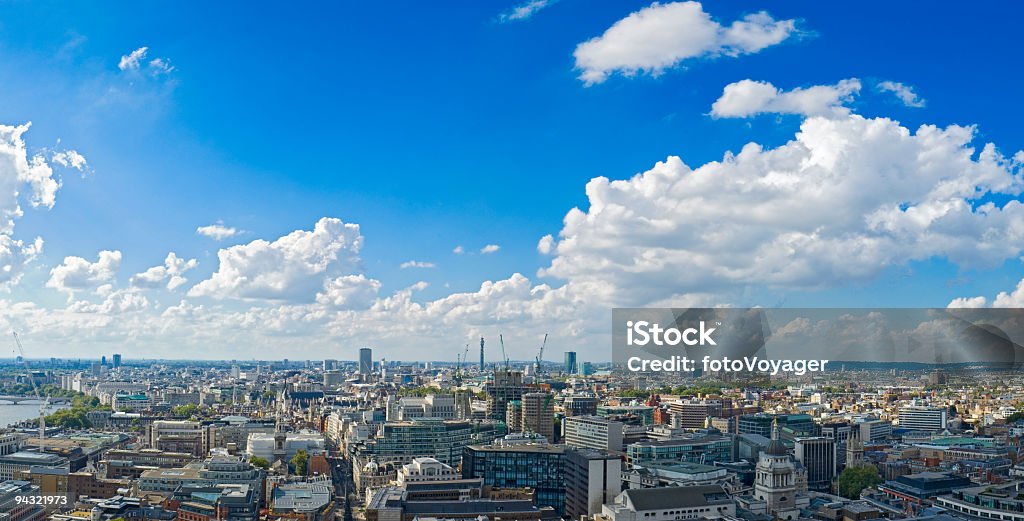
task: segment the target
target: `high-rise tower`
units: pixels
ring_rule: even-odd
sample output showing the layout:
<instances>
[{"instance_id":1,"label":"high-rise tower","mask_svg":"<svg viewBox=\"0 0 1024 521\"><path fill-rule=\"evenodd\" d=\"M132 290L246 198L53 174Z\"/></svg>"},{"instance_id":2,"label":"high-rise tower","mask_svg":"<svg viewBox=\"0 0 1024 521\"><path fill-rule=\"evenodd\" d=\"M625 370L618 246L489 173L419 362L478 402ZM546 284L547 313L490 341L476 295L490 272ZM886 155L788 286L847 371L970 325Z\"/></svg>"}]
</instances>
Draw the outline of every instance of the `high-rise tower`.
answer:
<instances>
[{"instance_id":1,"label":"high-rise tower","mask_svg":"<svg viewBox=\"0 0 1024 521\"><path fill-rule=\"evenodd\" d=\"M480 342L480 350L479 369L480 373L484 373L484 367L485 363L484 358L484 348L485 342L483 337L481 337Z\"/></svg>"},{"instance_id":2,"label":"high-rise tower","mask_svg":"<svg viewBox=\"0 0 1024 521\"><path fill-rule=\"evenodd\" d=\"M373 369L372 351L369 347L360 348L359 355L359 374L367 378L371 374Z\"/></svg>"}]
</instances>

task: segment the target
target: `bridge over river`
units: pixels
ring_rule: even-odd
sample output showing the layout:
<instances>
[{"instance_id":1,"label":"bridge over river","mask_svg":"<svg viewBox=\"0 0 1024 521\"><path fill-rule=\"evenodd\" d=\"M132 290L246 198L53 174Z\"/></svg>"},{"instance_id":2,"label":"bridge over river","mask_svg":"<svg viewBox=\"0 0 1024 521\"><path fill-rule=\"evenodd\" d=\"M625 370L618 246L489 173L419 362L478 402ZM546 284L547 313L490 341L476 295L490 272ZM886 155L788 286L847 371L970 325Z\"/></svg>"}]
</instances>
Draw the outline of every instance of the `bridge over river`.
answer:
<instances>
[{"instance_id":1,"label":"bridge over river","mask_svg":"<svg viewBox=\"0 0 1024 521\"><path fill-rule=\"evenodd\" d=\"M41 403L35 396L0 396L0 406L9 405L14 405L34 403ZM51 404L66 404L71 402L71 398L65 397L51 397L49 400Z\"/></svg>"}]
</instances>

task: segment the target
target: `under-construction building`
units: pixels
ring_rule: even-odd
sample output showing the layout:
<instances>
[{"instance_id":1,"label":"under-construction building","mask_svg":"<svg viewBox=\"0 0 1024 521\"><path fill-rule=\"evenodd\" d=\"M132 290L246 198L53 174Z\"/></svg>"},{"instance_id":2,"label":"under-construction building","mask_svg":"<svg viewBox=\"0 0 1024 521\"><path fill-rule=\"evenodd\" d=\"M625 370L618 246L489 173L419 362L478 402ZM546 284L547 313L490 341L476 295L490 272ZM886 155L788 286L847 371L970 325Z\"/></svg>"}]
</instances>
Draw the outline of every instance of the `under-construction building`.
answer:
<instances>
[{"instance_id":1,"label":"under-construction building","mask_svg":"<svg viewBox=\"0 0 1024 521\"><path fill-rule=\"evenodd\" d=\"M522 400L523 395L530 390L530 386L524 385L522 372L508 369L495 369L493 380L487 383L484 389L487 395L487 418L506 422L507 405L514 400Z\"/></svg>"}]
</instances>

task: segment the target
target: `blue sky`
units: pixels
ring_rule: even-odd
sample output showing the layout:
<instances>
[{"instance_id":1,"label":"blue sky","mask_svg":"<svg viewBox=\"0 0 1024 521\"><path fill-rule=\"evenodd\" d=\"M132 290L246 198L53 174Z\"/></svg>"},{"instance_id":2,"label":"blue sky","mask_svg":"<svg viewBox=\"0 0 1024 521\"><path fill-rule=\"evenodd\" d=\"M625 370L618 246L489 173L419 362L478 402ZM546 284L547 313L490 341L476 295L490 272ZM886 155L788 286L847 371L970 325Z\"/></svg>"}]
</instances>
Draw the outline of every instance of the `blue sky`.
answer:
<instances>
[{"instance_id":1,"label":"blue sky","mask_svg":"<svg viewBox=\"0 0 1024 521\"><path fill-rule=\"evenodd\" d=\"M502 281L519 272L535 284L562 287L579 273L543 274L553 258L537 251L538 239L564 230L562 220L573 206L588 210L587 182L596 177L625 180L674 155L694 169L752 141L771 149L792 140L808 114L769 113L747 117L712 117L711 108L726 86L746 79L770 83L784 91L858 78L863 87L842 105L865 118L889 117L913 132L921 125L976 125L973 147L991 142L1008 158L1024 146L1015 86L1022 82L1014 24L1024 8L1013 4L950 9L878 2L853 11L827 2L706 2L700 9L723 26L764 9L774 22L792 21L793 28L782 41L737 53L707 53L633 76L613 69L602 83L585 84L574 50L651 3L562 1L545 4L523 20L506 20L515 2L346 3L301 7L244 3L167 4L0 3L0 125L33 124L23 136L29 155L74 149L89 161L85 172L54 166L62 184L51 209L25 205L10 237L26 241L42 236L46 244L3 298L11 305L31 303L35 319L6 310L9 326L37 332L37 343L48 355L91 356L135 345L156 355L201 354L209 343L232 345L231 356L269 358L287 343L293 358L336 357L364 342L412 359L428 347L462 345L468 337L514 330L529 345L550 326L529 320L534 310L503 319L501 302L475 301L464 325L454 311L438 331L431 324L360 330L359 310L421 281L429 284L409 297L423 305L457 295L478 293L484 281ZM339 313L295 308L315 298L248 298L238 292L186 293L219 271L218 250L311 229L324 216L359 225L363 245L353 263L313 275L358 274L378 285L360 305L344 303L347 327L308 320L242 340L232 330L246 313ZM756 274L639 297L623 304L690 304L682 295L704 293L703 304L822 306L943 306L954 299L1012 292L1023 272L1013 252L973 262L939 253L918 258L902 255L847 281L843 268L822 284L761 284ZM569 302L600 302L595 309L562 308L575 324L551 338L599 357L604 347L602 310L620 303L622 292L592 299L581 288ZM99 303L115 291L148 299L136 318L104 316L96 323L75 312L80 325L56 332L43 327L76 301ZM151 332L136 337L131 326L184 300L218 316L204 319L204 334L180 337ZM46 285L70 255L95 262L101 249L121 252L114 274L73 289ZM160 263L171 252L197 263L174 291L134 291L129 278ZM878 84L897 81L925 100L923 107L908 106ZM196 228L219 222L240 232L219 242L196 233ZM145 46L139 68L119 68L120 60ZM1014 188L970 203L1016 199ZM400 268L407 261L433 263L433 268ZM501 246L494 254L479 253L488 244ZM664 271L682 267L666 261Z\"/></svg>"}]
</instances>

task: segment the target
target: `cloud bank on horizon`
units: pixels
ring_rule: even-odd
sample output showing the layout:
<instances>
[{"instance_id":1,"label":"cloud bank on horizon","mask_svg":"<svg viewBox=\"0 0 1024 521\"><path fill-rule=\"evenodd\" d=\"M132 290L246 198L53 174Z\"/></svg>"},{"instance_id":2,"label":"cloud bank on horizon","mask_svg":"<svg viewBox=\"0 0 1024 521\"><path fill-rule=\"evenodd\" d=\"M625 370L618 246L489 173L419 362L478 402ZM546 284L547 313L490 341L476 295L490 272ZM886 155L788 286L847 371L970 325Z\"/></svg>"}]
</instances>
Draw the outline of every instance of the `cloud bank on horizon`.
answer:
<instances>
[{"instance_id":1,"label":"cloud bank on horizon","mask_svg":"<svg viewBox=\"0 0 1024 521\"><path fill-rule=\"evenodd\" d=\"M343 344L380 346L428 356L498 332L525 345L509 346L523 359L533 354L536 339L547 332L565 348L600 353L605 345L610 307L737 305L752 287L791 292L836 288L876 278L887 269L938 258L966 270L991 269L1024 256L1023 151L1009 153L981 139L974 125L922 125L911 128L890 117L861 115L856 108L863 91L889 97L912 109L926 106L914 87L894 80L872 81L849 77L825 84L780 87L765 79L739 79L725 85L706 113L712 119L800 118L799 129L781 145L751 141L737 151L722 150L714 161L691 161L684 155L652 158L649 170L613 179L599 175L581 187L587 204L565 210L560 230L536 241L543 264L532 276L529 264L505 278L482 281L474 291L449 292L437 298L420 297L429 284L420 280L395 290L368 270L363 246L375 240L339 211L277 236L263 236L220 221L187 229L217 249L208 257L179 256L177 246L167 243L162 264L122 273L123 255L117 248L81 252L47 266L38 266L44 238L20 237L15 231L26 205L43 212L56 206L62 183L54 168L86 172L88 157L73 149L54 151L25 144L30 124L0 127L0 287L13 296L0 299L0 328L18 331L41 345L96 348L130 342L146 345L154 355L245 359L253 346L271 346L277 358L327 358ZM778 20L764 10L719 23L697 2L654 3L618 20L600 35L580 43L572 54L579 81L593 90L613 76L657 76L695 60L714 60L754 54L801 35L796 19ZM118 70L167 74L174 70L167 58L149 58L145 45L120 57ZM1016 288L993 297L969 296L950 301L949 306L1024 306L1024 278ZM493 242L454 247L452 255L502 258L509 249ZM531 0L500 16L501 22L524 21L554 2ZM437 259L418 258L392 264L414 275L439 266ZM41 287L25 288L24 275L35 268L49 275ZM18 290L47 298L13 297ZM210 274L197 275L204 264Z\"/></svg>"}]
</instances>

